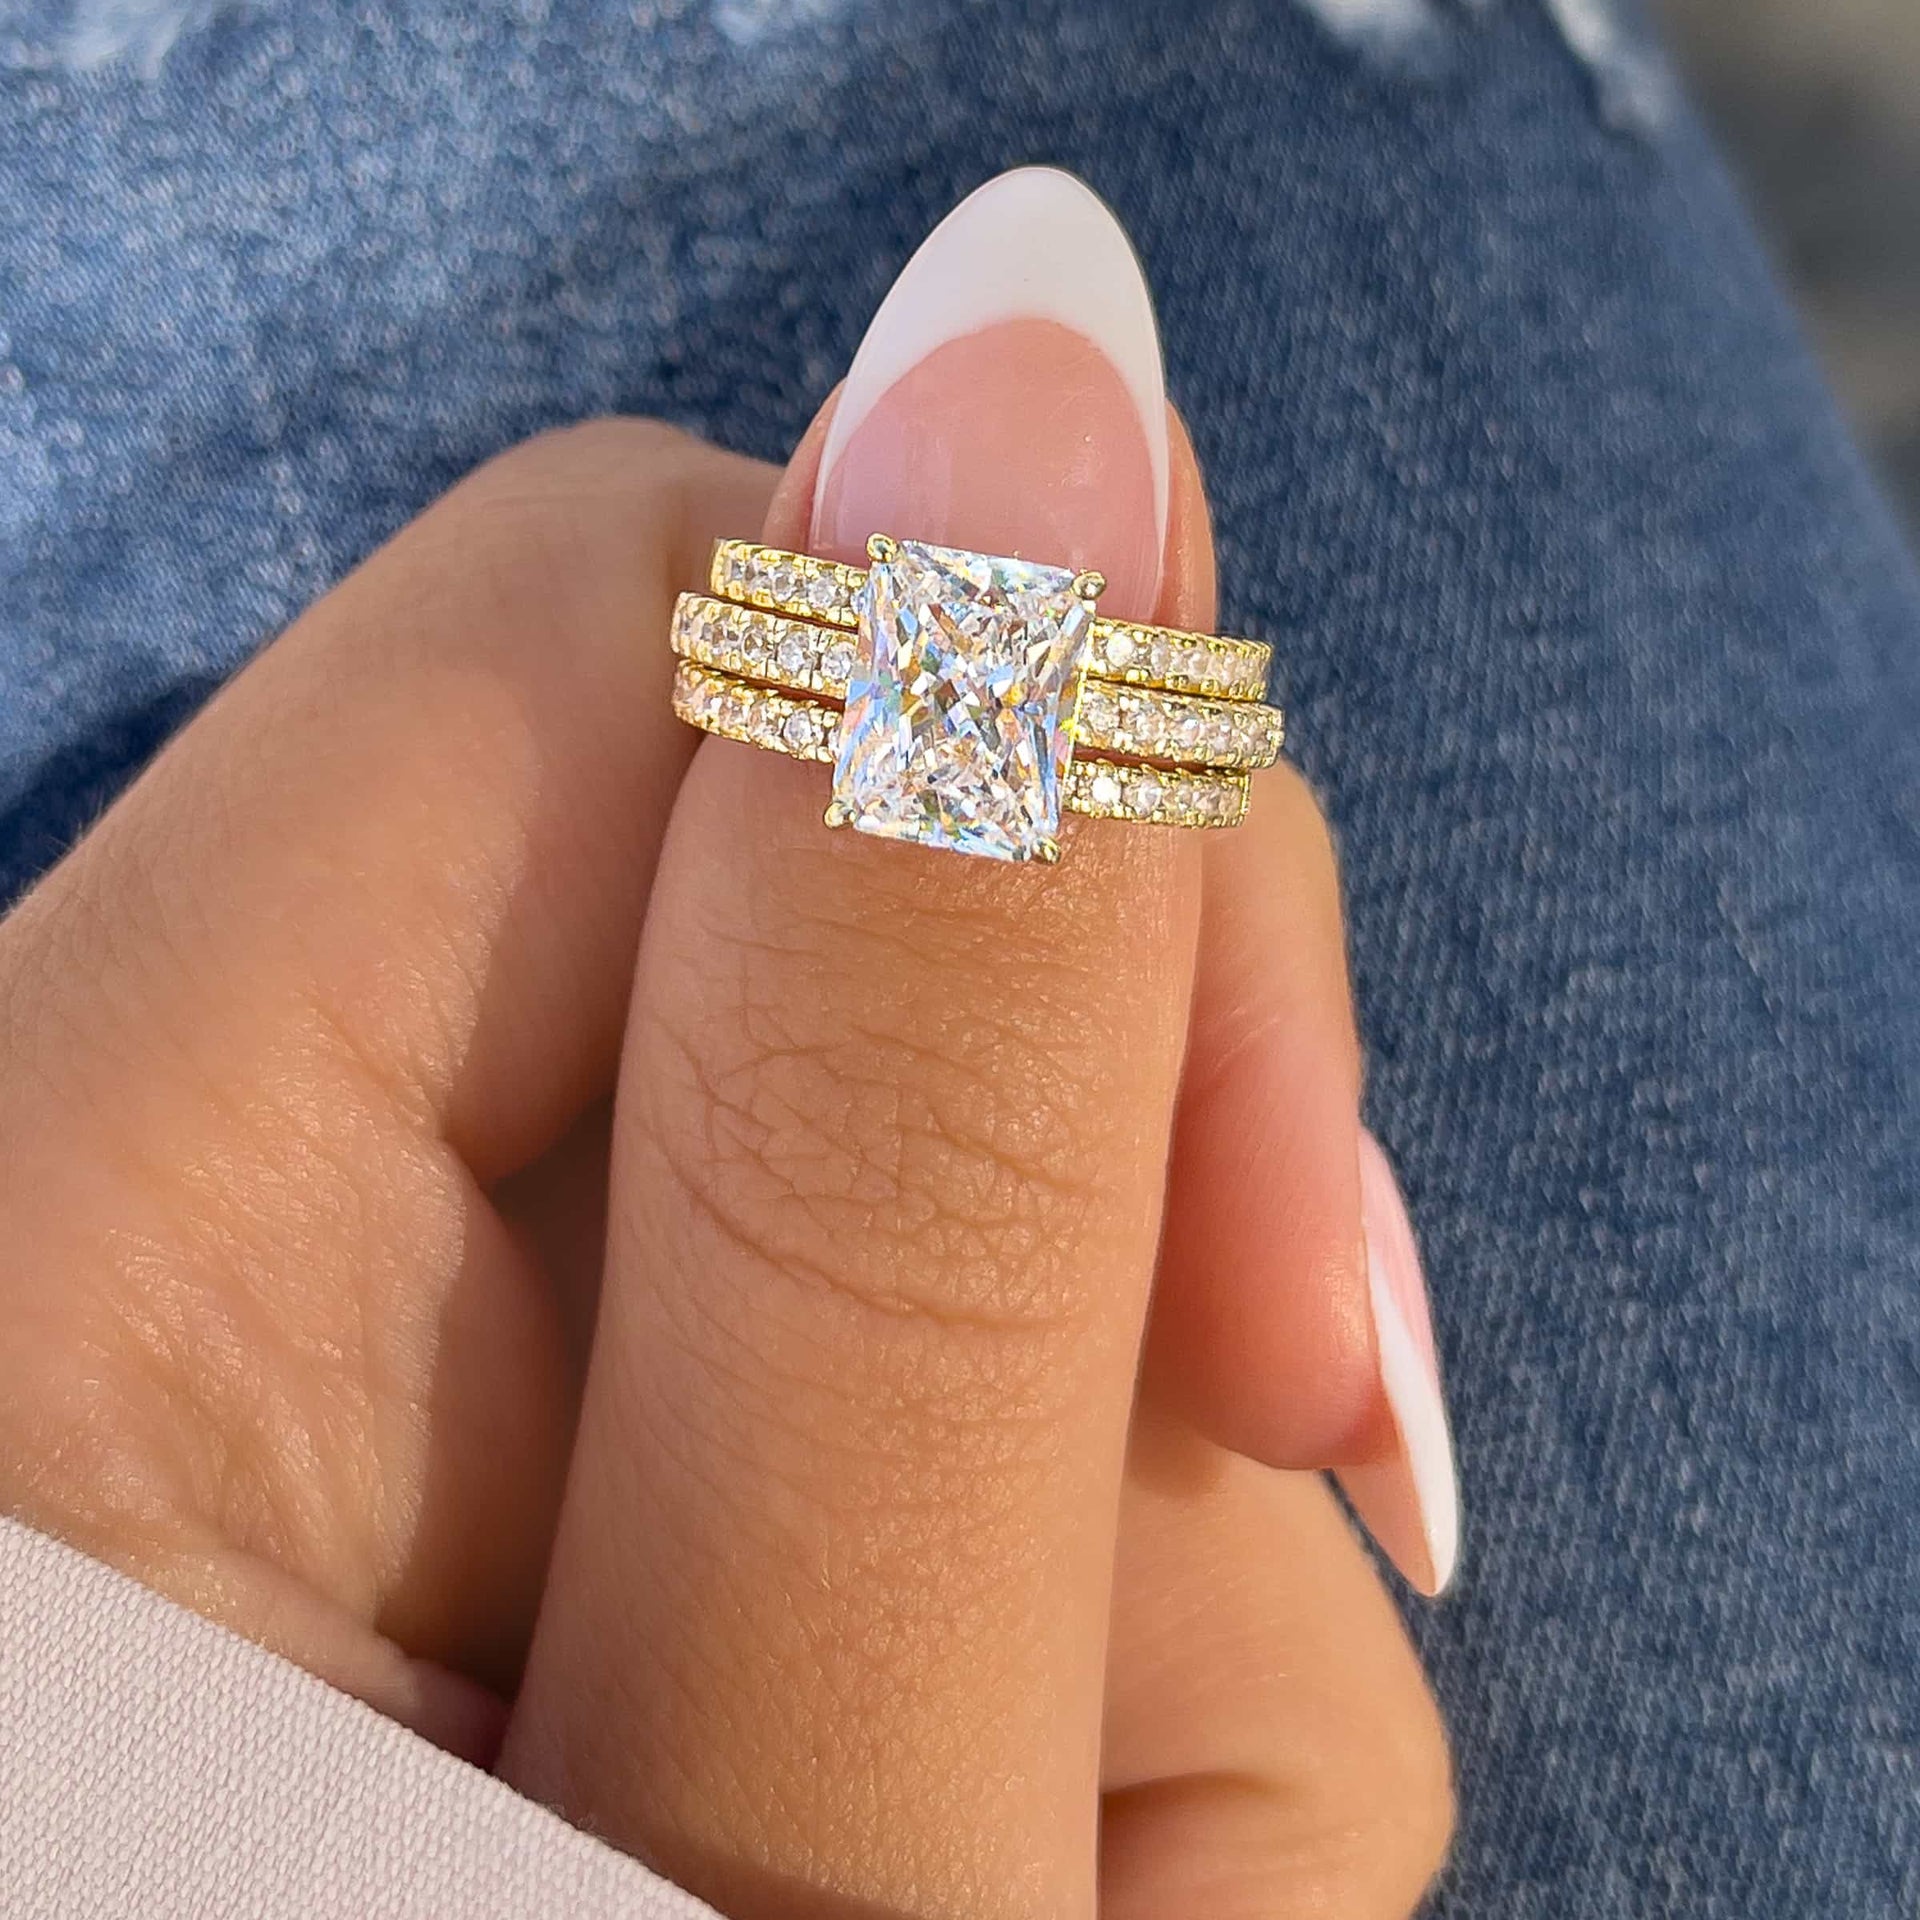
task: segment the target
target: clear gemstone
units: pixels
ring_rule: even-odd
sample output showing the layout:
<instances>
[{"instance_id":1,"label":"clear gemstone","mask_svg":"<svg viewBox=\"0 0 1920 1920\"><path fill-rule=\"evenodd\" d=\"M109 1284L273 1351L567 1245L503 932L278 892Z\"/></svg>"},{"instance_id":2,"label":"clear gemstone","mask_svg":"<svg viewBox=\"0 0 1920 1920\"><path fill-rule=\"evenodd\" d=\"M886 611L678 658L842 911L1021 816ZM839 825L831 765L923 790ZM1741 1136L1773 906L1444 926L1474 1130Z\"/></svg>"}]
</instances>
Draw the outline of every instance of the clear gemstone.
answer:
<instances>
[{"instance_id":1,"label":"clear gemstone","mask_svg":"<svg viewBox=\"0 0 1920 1920\"><path fill-rule=\"evenodd\" d=\"M857 828L872 833L1011 861L1045 854L1058 832L1062 779L1072 749L1067 719L1073 713L1093 609L1073 591L1071 570L902 541L891 559L875 563L858 598L859 636L835 770L835 796Z\"/></svg>"},{"instance_id":2,"label":"clear gemstone","mask_svg":"<svg viewBox=\"0 0 1920 1920\"><path fill-rule=\"evenodd\" d=\"M827 680L836 685L844 684L850 679L856 664L856 653L851 641L835 641L828 646L822 658L822 673Z\"/></svg>"},{"instance_id":3,"label":"clear gemstone","mask_svg":"<svg viewBox=\"0 0 1920 1920\"><path fill-rule=\"evenodd\" d=\"M789 747L800 753L810 752L819 740L817 717L807 709L797 709L787 717L781 734Z\"/></svg>"},{"instance_id":4,"label":"clear gemstone","mask_svg":"<svg viewBox=\"0 0 1920 1920\"><path fill-rule=\"evenodd\" d=\"M1114 670L1124 670L1133 658L1135 647L1132 637L1124 632L1114 632L1107 638L1105 650L1107 661Z\"/></svg>"},{"instance_id":5,"label":"clear gemstone","mask_svg":"<svg viewBox=\"0 0 1920 1920\"><path fill-rule=\"evenodd\" d=\"M1090 795L1095 805L1105 808L1111 808L1119 806L1122 791L1119 781L1114 775L1104 772L1095 776L1090 785Z\"/></svg>"},{"instance_id":6,"label":"clear gemstone","mask_svg":"<svg viewBox=\"0 0 1920 1920\"><path fill-rule=\"evenodd\" d=\"M782 638L779 644L776 657L779 669L790 677L797 678L804 673L808 660L808 649L803 639L796 635L788 634Z\"/></svg>"},{"instance_id":7,"label":"clear gemstone","mask_svg":"<svg viewBox=\"0 0 1920 1920\"><path fill-rule=\"evenodd\" d=\"M1109 694L1090 688L1083 692L1079 709L1081 731L1084 737L1106 741L1112 739L1118 716L1113 698Z\"/></svg>"},{"instance_id":8,"label":"clear gemstone","mask_svg":"<svg viewBox=\"0 0 1920 1920\"><path fill-rule=\"evenodd\" d=\"M816 611L824 613L831 611L836 605L839 595L835 581L831 574L824 571L815 575L809 585L807 597L810 604Z\"/></svg>"},{"instance_id":9,"label":"clear gemstone","mask_svg":"<svg viewBox=\"0 0 1920 1920\"><path fill-rule=\"evenodd\" d=\"M1161 800L1163 790L1161 780L1149 773L1142 773L1135 778L1130 789L1129 800L1131 805L1138 814L1147 815L1152 813Z\"/></svg>"}]
</instances>

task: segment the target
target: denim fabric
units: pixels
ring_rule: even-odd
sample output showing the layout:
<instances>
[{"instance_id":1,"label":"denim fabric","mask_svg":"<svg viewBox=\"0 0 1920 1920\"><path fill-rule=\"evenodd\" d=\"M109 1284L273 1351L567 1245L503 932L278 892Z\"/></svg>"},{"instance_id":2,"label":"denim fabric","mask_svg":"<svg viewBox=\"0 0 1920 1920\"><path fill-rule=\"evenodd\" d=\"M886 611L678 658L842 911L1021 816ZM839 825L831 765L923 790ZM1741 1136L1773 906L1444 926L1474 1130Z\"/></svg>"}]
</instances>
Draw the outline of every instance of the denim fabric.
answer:
<instances>
[{"instance_id":1,"label":"denim fabric","mask_svg":"<svg viewBox=\"0 0 1920 1920\"><path fill-rule=\"evenodd\" d=\"M1130 224L1161 302L1172 380L1211 476L1227 621L1277 641L1296 745L1342 832L1375 1125L1400 1158L1429 1250L1468 1508L1457 1594L1413 1621L1457 1739L1464 1824L1436 1911L1449 1917L1920 1914L1920 1361L1915 1151L1920 1064L1920 590L1699 131L1680 108L1623 130L1542 6L1414 7L1424 31L1344 46L1311 9L1263 0L923 0L916 6L790 1L259 6L197 22L156 70L72 71L46 13L0 4L0 898L27 882L221 676L464 469L529 430L609 408L660 412L767 456L790 445L910 247L962 193L1008 162L1049 159L1083 172Z\"/></svg>"}]
</instances>

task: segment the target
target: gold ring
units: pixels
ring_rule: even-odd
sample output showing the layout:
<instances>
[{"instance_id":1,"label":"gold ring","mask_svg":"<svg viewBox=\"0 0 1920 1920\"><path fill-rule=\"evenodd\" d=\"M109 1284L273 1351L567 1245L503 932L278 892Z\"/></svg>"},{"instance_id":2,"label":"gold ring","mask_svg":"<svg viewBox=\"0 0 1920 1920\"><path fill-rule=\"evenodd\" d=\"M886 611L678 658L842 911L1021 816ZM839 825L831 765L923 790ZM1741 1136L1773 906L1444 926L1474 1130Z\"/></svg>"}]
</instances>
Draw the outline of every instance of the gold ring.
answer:
<instances>
[{"instance_id":1,"label":"gold ring","mask_svg":"<svg viewBox=\"0 0 1920 1920\"><path fill-rule=\"evenodd\" d=\"M1057 860L1060 811L1184 827L1232 827L1245 815L1249 770L1271 765L1282 747L1282 714L1262 699L1271 654L1263 643L1103 619L1096 612L1100 575L874 535L867 569L731 540L715 544L708 594L681 594L672 621L675 713L706 731L835 767L827 824L1003 860Z\"/></svg>"}]
</instances>

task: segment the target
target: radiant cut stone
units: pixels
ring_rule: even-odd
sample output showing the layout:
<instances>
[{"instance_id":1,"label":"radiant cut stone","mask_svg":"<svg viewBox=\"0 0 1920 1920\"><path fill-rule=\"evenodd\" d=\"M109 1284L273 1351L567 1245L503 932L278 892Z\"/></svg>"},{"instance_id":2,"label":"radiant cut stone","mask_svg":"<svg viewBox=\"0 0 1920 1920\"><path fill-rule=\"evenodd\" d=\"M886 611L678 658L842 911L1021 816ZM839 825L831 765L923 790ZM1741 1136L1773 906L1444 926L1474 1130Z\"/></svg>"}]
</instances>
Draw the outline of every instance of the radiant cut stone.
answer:
<instances>
[{"instance_id":1,"label":"radiant cut stone","mask_svg":"<svg viewBox=\"0 0 1920 1920\"><path fill-rule=\"evenodd\" d=\"M1047 856L1058 833L1062 780L1071 752L1070 730L1093 610L1074 590L1071 570L902 541L889 559L875 562L855 604L860 625L835 769L834 798L852 824L865 832L1012 861Z\"/></svg>"}]
</instances>

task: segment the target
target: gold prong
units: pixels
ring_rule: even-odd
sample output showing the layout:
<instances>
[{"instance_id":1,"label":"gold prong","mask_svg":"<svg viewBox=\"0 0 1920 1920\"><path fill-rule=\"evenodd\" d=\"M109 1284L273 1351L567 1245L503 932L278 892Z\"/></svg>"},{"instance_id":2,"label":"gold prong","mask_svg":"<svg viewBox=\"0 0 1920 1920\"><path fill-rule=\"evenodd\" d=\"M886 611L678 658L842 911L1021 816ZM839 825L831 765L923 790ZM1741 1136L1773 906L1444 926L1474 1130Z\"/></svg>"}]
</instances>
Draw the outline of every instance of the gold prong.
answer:
<instances>
[{"instance_id":1,"label":"gold prong","mask_svg":"<svg viewBox=\"0 0 1920 1920\"><path fill-rule=\"evenodd\" d=\"M1056 840L1048 839L1041 842L1036 851L1036 857L1042 864L1057 865L1062 857L1062 848Z\"/></svg>"},{"instance_id":2,"label":"gold prong","mask_svg":"<svg viewBox=\"0 0 1920 1920\"><path fill-rule=\"evenodd\" d=\"M865 545L870 559L877 563L884 564L890 563L897 555L898 549L896 541L884 533L872 533Z\"/></svg>"},{"instance_id":3,"label":"gold prong","mask_svg":"<svg viewBox=\"0 0 1920 1920\"><path fill-rule=\"evenodd\" d=\"M829 804L824 815L825 825L829 828L836 829L844 827L850 823L851 815L845 804L836 799Z\"/></svg>"},{"instance_id":4,"label":"gold prong","mask_svg":"<svg viewBox=\"0 0 1920 1920\"><path fill-rule=\"evenodd\" d=\"M1094 603L1105 589L1107 583L1104 575L1096 569L1086 569L1076 574L1072 582L1072 591L1080 598L1089 603Z\"/></svg>"}]
</instances>

